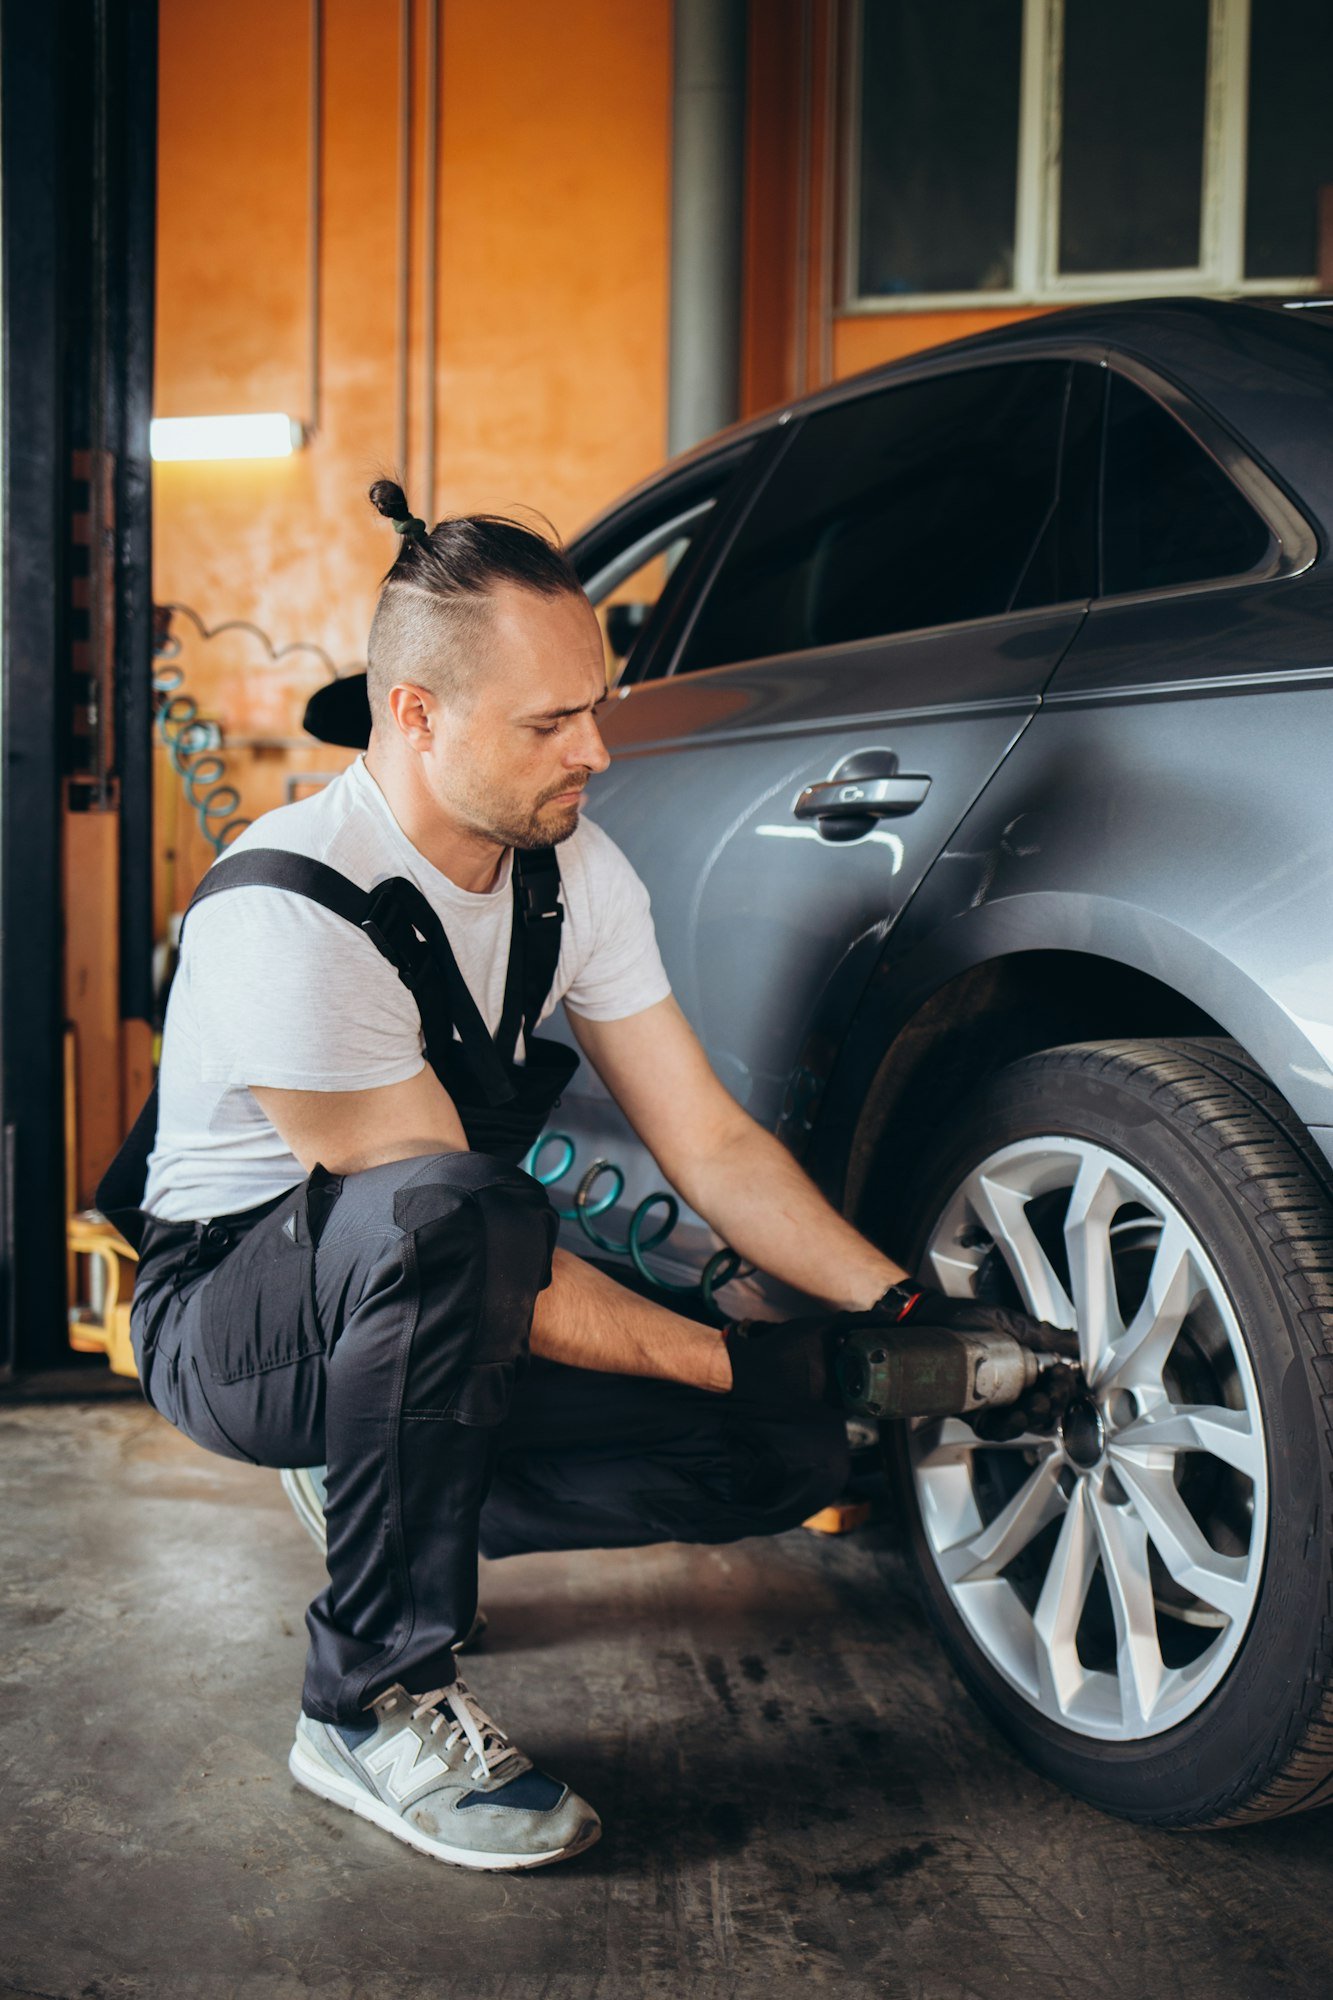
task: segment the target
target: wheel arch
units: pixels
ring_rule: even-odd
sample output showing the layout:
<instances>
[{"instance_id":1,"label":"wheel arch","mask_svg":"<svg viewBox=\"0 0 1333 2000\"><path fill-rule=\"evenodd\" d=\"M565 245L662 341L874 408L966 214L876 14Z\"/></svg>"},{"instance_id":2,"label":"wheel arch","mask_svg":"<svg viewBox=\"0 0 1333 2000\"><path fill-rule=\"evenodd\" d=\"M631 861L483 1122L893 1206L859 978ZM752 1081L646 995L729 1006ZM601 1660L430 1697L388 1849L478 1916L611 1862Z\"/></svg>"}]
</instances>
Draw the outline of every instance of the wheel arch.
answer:
<instances>
[{"instance_id":1,"label":"wheel arch","mask_svg":"<svg viewBox=\"0 0 1333 2000\"><path fill-rule=\"evenodd\" d=\"M935 988L897 1029L882 1052L847 1135L842 1206L853 1221L871 1208L880 1216L894 1213L896 1192L911 1170L914 1132L936 1124L983 1079L1019 1057L1075 1040L1224 1034L1227 1029L1192 1000L1141 969L1086 952L1053 949L1010 952L970 965ZM903 1132L903 1147L888 1151L880 1144L891 1125Z\"/></svg>"},{"instance_id":2,"label":"wheel arch","mask_svg":"<svg viewBox=\"0 0 1333 2000\"><path fill-rule=\"evenodd\" d=\"M855 1221L863 1204L869 1158L891 1115L902 1122L909 1151L912 1117L935 1117L978 1077L1039 1048L1075 1040L1208 1034L1229 1036L1264 1075L1326 1158L1333 1160L1333 1067L1310 1022L1283 1004L1280 985L1263 985L1202 935L1146 905L1059 887L963 903L960 884L939 861L883 940L870 973L843 986L839 1007L836 975L792 1078L781 1131L828 1197ZM839 973L851 974L852 953Z\"/></svg>"}]
</instances>

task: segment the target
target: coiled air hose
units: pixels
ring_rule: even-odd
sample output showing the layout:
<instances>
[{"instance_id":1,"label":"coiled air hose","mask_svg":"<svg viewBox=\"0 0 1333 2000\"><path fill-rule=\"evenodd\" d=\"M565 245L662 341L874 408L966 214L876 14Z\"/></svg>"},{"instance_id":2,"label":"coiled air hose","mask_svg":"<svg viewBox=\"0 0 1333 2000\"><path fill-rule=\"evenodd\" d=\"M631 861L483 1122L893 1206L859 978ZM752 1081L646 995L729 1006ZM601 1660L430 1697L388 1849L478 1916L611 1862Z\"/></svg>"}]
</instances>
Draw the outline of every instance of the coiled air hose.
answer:
<instances>
[{"instance_id":1,"label":"coiled air hose","mask_svg":"<svg viewBox=\"0 0 1333 2000\"><path fill-rule=\"evenodd\" d=\"M252 822L240 814L240 792L227 780L220 723L202 716L192 696L184 688L184 671L177 662L183 646L162 620L155 636L153 681L157 729L204 837L218 856L235 835Z\"/></svg>"},{"instance_id":2,"label":"coiled air hose","mask_svg":"<svg viewBox=\"0 0 1333 2000\"><path fill-rule=\"evenodd\" d=\"M715 1312L714 1289L736 1278L752 1275L756 1267L745 1264L735 1251L725 1246L713 1253L703 1269L698 1284L671 1281L648 1269L642 1253L663 1243L679 1219L679 1203L673 1195L662 1189L648 1195L632 1211L624 1244L615 1242L596 1227L593 1219L614 1205L624 1188L626 1178L620 1168L606 1159L598 1159L584 1172L574 1192L574 1206L566 1210L553 1203L561 1220L576 1221L590 1240L601 1250L620 1256L628 1255L639 1275L656 1288L671 1295L701 1296L705 1305ZM569 1136L556 1130L542 1133L522 1161L522 1168L547 1188L563 1177L574 1162L576 1148ZM545 1145L557 1141L567 1150L556 1169L540 1172L536 1163ZM648 1212L658 1203L665 1205L666 1217L651 1234L644 1234ZM592 1190L601 1174L614 1176L614 1186L597 1201L592 1199Z\"/></svg>"}]
</instances>

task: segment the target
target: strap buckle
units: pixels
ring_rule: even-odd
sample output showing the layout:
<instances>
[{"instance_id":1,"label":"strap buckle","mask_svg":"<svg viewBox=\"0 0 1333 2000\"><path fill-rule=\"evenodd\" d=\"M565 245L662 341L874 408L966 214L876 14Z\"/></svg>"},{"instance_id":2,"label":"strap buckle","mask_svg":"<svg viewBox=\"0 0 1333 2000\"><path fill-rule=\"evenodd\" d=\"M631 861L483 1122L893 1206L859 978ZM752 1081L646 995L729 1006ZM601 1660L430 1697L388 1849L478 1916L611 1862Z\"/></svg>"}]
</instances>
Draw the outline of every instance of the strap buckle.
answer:
<instances>
[{"instance_id":1,"label":"strap buckle","mask_svg":"<svg viewBox=\"0 0 1333 2000\"><path fill-rule=\"evenodd\" d=\"M414 988L429 958L429 945L419 935L399 900L394 882L390 880L371 891L365 914L359 924L376 948L394 967L400 979L410 990Z\"/></svg>"},{"instance_id":2,"label":"strap buckle","mask_svg":"<svg viewBox=\"0 0 1333 2000\"><path fill-rule=\"evenodd\" d=\"M564 913L557 892L555 901L551 907L546 907L542 891L546 885L541 882L534 883L523 878L519 883L522 913L526 921L535 918L553 918L560 921Z\"/></svg>"}]
</instances>

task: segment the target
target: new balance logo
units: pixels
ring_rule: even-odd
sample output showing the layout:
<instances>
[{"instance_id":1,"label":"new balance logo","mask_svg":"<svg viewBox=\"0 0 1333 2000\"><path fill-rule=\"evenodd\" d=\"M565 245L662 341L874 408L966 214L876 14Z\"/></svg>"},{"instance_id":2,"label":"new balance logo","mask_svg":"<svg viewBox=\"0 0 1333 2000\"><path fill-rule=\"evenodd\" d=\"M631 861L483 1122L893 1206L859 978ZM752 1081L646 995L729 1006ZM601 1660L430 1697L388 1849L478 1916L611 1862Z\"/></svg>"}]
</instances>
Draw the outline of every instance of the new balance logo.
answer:
<instances>
[{"instance_id":1,"label":"new balance logo","mask_svg":"<svg viewBox=\"0 0 1333 2000\"><path fill-rule=\"evenodd\" d=\"M445 1774L449 1767L437 1754L428 1751L412 1729L405 1727L361 1759L366 1768L382 1779L387 1793L397 1805L423 1785Z\"/></svg>"}]
</instances>

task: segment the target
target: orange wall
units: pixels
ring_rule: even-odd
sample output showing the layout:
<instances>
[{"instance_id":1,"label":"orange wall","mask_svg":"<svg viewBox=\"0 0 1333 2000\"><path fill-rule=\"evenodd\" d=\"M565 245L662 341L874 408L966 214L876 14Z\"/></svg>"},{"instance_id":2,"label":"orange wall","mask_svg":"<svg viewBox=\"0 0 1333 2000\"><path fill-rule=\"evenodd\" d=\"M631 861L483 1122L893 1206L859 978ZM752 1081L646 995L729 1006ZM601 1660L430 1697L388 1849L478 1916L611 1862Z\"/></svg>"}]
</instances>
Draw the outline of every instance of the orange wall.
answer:
<instances>
[{"instance_id":1,"label":"orange wall","mask_svg":"<svg viewBox=\"0 0 1333 2000\"><path fill-rule=\"evenodd\" d=\"M965 309L916 313L864 314L841 314L834 319L832 338L835 376L839 378L941 344L1028 318L1051 308L1011 307L973 310Z\"/></svg>"},{"instance_id":2,"label":"orange wall","mask_svg":"<svg viewBox=\"0 0 1333 2000\"><path fill-rule=\"evenodd\" d=\"M416 0L409 501L420 514L524 506L540 509L563 535L663 459L665 434L671 36L671 0L445 0L439 74L438 335L433 359L424 354L426 61L424 0ZM288 461L155 468L155 598L189 603L209 625L236 618L257 622L277 647L317 644L340 666L361 660L377 584L395 545L363 497L370 479L394 465L396 410L398 0L326 0L321 423L315 441ZM157 414L275 409L308 415L306 235L308 57L306 0L162 0ZM306 695L328 670L310 653L274 663L257 640L197 641L182 624L188 686L231 735L293 739ZM337 753L248 752L228 757L251 813L279 799L288 767L343 762ZM437 481L433 500L421 490L423 395L428 364L437 385ZM181 854L186 887L209 850Z\"/></svg>"}]
</instances>

